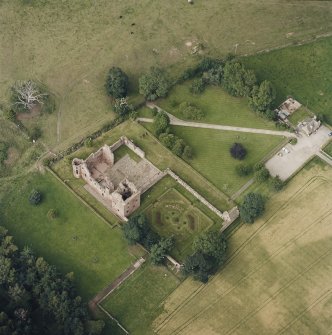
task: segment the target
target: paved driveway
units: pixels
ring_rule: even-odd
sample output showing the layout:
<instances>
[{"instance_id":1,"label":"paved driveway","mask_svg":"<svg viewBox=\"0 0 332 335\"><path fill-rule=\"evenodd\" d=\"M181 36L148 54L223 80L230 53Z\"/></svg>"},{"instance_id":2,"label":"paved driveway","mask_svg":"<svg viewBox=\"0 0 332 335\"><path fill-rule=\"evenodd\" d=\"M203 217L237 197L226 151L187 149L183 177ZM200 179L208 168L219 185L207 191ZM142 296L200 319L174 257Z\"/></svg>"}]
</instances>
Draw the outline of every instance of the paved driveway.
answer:
<instances>
[{"instance_id":1,"label":"paved driveway","mask_svg":"<svg viewBox=\"0 0 332 335\"><path fill-rule=\"evenodd\" d=\"M296 145L287 144L285 147L286 150L282 150L268 161L267 160L266 166L270 172L272 176L278 175L282 180L286 180L292 175L304 164L313 156L319 153L319 151L329 139L328 135L331 130L324 126L322 126L318 129L317 133L309 136L302 135L296 139L299 139Z\"/></svg>"}]
</instances>

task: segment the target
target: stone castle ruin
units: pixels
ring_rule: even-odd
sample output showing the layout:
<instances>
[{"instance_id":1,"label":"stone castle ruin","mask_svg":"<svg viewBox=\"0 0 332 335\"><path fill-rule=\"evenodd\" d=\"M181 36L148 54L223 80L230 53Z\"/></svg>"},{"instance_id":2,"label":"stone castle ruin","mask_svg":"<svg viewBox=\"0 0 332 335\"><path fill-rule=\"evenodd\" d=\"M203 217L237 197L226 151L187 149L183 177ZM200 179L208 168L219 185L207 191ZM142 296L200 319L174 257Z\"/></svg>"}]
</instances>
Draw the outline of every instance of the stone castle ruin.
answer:
<instances>
[{"instance_id":1,"label":"stone castle ruin","mask_svg":"<svg viewBox=\"0 0 332 335\"><path fill-rule=\"evenodd\" d=\"M127 217L140 207L140 196L166 175L170 176L174 179L228 224L234 221L239 215L237 207L233 208L230 212L221 212L200 195L185 182L173 172L169 169L161 171L145 158L145 153L131 141L127 137L123 136L111 146L105 145L86 159L82 159L74 158L72 162L73 173L76 178L82 178L86 183L85 188L99 201L112 212L124 221L127 221ZM114 152L124 144L137 155L139 159L133 159L128 154L117 160L115 160Z\"/></svg>"}]
</instances>

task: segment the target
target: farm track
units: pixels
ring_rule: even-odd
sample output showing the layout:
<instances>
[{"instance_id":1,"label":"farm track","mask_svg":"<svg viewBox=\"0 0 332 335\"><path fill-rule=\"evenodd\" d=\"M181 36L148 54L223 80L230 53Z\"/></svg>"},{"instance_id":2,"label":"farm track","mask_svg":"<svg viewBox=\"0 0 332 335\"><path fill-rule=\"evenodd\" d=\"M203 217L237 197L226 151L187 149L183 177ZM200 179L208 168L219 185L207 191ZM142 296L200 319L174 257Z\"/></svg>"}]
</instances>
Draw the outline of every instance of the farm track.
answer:
<instances>
[{"instance_id":1,"label":"farm track","mask_svg":"<svg viewBox=\"0 0 332 335\"><path fill-rule=\"evenodd\" d=\"M300 194L308 188L317 180L326 181L326 179L318 176L319 177L314 177L308 180L308 182L301 187L281 206L277 209L272 214L251 236L238 247L228 259L225 264L225 266L235 259L246 246L250 243L253 238L266 228L267 224L276 217L280 211L288 207L290 202L296 198ZM190 295L177 307L160 323L156 329L156 332L159 333L167 324L170 319L179 311L188 305L191 301L194 298L200 293L209 288L217 279L221 275L222 271L212 278L210 280L207 284L203 284L199 287ZM190 318L190 321L185 322L185 327L193 320L198 316L202 314L206 309L210 308L214 303L209 305L209 306L199 313ZM295 240L301 236L315 224L317 223L317 219L316 221L307 227L307 229L297 236ZM259 268L272 258L276 252L281 253L280 247L274 254L262 263L260 264ZM281 249L284 249L287 244L294 242L294 238L283 245ZM258 270L256 269L251 270L249 274ZM331 210L326 213L331 214L332 210ZM325 216L325 214L320 217L321 218ZM249 275L241 279L241 281ZM180 326L182 330L184 326ZM218 301L223 297L222 295Z\"/></svg>"}]
</instances>

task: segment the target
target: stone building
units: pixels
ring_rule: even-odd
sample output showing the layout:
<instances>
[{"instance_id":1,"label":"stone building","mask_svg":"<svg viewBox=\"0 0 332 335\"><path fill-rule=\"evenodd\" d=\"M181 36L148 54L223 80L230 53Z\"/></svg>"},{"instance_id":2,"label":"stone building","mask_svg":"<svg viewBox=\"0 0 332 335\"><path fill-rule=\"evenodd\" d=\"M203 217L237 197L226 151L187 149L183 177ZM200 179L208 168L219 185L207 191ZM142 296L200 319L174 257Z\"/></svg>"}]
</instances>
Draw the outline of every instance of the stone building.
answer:
<instances>
[{"instance_id":1,"label":"stone building","mask_svg":"<svg viewBox=\"0 0 332 335\"><path fill-rule=\"evenodd\" d=\"M125 219L140 206L140 197L141 193L137 188L133 182L126 177L119 181L112 169L115 165L113 149L127 143L128 139L123 137L112 146L105 145L96 152L91 154L86 160L74 158L72 162L73 173L76 178L81 178L96 192L101 196L103 200L109 204L113 212L123 219ZM135 146L134 146L131 141L130 148L135 150Z\"/></svg>"}]
</instances>

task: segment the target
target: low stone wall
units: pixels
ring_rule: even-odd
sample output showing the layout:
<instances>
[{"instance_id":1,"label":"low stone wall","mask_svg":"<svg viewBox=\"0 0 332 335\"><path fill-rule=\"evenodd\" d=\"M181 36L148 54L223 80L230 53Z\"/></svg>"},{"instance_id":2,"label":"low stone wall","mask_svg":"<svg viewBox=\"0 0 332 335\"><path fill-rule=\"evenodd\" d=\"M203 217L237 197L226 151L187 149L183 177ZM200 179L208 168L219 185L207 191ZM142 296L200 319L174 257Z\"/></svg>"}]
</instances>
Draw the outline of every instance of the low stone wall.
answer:
<instances>
[{"instance_id":1,"label":"low stone wall","mask_svg":"<svg viewBox=\"0 0 332 335\"><path fill-rule=\"evenodd\" d=\"M216 208L204 198L190 186L185 182L171 170L168 167L166 170L166 173L172 177L174 179L188 191L193 195L205 205L218 216L222 219L224 220L224 217L222 212Z\"/></svg>"},{"instance_id":2,"label":"low stone wall","mask_svg":"<svg viewBox=\"0 0 332 335\"><path fill-rule=\"evenodd\" d=\"M140 190L142 194L150 188L167 175L167 172L165 171L161 172L161 171L156 175L155 175L153 179L152 179L147 183L142 186Z\"/></svg>"},{"instance_id":3,"label":"low stone wall","mask_svg":"<svg viewBox=\"0 0 332 335\"><path fill-rule=\"evenodd\" d=\"M137 146L130 140L126 137L124 136L120 138L122 139L124 144L130 149L136 153L139 157L144 158L145 158L145 152Z\"/></svg>"},{"instance_id":4,"label":"low stone wall","mask_svg":"<svg viewBox=\"0 0 332 335\"><path fill-rule=\"evenodd\" d=\"M113 152L123 145L124 143L122 138L120 138L117 142L113 143L110 147L111 151Z\"/></svg>"}]
</instances>

